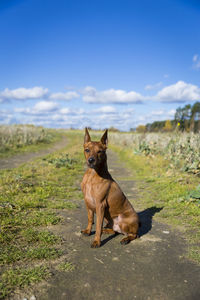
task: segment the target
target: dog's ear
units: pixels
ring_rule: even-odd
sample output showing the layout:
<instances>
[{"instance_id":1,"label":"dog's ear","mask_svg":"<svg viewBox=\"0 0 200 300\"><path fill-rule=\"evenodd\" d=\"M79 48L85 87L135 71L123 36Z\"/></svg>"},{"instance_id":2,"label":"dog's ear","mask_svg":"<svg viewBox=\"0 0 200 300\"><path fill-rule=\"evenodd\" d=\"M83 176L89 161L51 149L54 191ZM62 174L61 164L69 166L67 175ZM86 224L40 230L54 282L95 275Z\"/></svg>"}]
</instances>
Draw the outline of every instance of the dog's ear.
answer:
<instances>
[{"instance_id":1,"label":"dog's ear","mask_svg":"<svg viewBox=\"0 0 200 300\"><path fill-rule=\"evenodd\" d=\"M87 143L91 141L91 139L87 128L86 126L85 131L84 143Z\"/></svg>"},{"instance_id":2,"label":"dog's ear","mask_svg":"<svg viewBox=\"0 0 200 300\"><path fill-rule=\"evenodd\" d=\"M108 133L107 135L108 131L107 128L103 135L101 139L101 143L106 146L107 146L108 142Z\"/></svg>"}]
</instances>

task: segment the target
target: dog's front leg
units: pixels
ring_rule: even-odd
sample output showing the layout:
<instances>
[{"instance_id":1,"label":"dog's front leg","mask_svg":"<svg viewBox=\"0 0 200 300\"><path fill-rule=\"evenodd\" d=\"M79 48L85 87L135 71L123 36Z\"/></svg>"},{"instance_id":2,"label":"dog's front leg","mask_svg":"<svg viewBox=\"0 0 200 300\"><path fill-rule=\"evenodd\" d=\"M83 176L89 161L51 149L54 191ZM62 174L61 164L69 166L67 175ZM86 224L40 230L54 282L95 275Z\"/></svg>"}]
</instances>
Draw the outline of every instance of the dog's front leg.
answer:
<instances>
[{"instance_id":1,"label":"dog's front leg","mask_svg":"<svg viewBox=\"0 0 200 300\"><path fill-rule=\"evenodd\" d=\"M103 202L96 204L96 232L94 240L92 244L91 245L92 248L96 248L100 247L101 243L101 239L102 229L103 221L104 217L105 205Z\"/></svg>"},{"instance_id":2,"label":"dog's front leg","mask_svg":"<svg viewBox=\"0 0 200 300\"><path fill-rule=\"evenodd\" d=\"M87 207L88 215L88 225L86 229L85 230L81 230L81 233L87 236L89 236L91 233L92 225L94 221L94 212L90 209Z\"/></svg>"}]
</instances>

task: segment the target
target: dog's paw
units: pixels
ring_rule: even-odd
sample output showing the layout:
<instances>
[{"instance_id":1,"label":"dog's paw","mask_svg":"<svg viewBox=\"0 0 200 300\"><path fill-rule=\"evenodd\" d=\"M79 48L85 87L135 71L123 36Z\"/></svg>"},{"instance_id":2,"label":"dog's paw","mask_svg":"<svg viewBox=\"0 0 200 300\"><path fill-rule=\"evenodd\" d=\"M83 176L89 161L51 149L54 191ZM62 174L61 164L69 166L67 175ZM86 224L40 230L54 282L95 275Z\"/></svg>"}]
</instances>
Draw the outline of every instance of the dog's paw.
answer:
<instances>
[{"instance_id":1,"label":"dog's paw","mask_svg":"<svg viewBox=\"0 0 200 300\"><path fill-rule=\"evenodd\" d=\"M90 236L91 232L87 230L81 230L81 234L83 234L85 236Z\"/></svg>"},{"instance_id":2,"label":"dog's paw","mask_svg":"<svg viewBox=\"0 0 200 300\"><path fill-rule=\"evenodd\" d=\"M100 246L100 242L94 241L93 242L91 245L91 248L99 248Z\"/></svg>"},{"instance_id":3,"label":"dog's paw","mask_svg":"<svg viewBox=\"0 0 200 300\"><path fill-rule=\"evenodd\" d=\"M125 238L124 238L120 241L121 245L125 245L129 243L130 241L131 240L127 237Z\"/></svg>"}]
</instances>

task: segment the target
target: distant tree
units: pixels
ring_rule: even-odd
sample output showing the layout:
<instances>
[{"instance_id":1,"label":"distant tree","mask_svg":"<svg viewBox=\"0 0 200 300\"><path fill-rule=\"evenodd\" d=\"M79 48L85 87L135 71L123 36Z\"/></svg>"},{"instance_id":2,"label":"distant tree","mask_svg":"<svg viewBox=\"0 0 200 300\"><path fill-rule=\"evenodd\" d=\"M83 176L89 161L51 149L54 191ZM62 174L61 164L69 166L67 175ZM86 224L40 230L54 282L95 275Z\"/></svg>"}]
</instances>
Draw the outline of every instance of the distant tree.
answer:
<instances>
[{"instance_id":1,"label":"distant tree","mask_svg":"<svg viewBox=\"0 0 200 300\"><path fill-rule=\"evenodd\" d=\"M191 130L195 132L196 132L200 131L200 102L196 102L192 107L191 111L191 115L190 130Z\"/></svg>"},{"instance_id":2,"label":"distant tree","mask_svg":"<svg viewBox=\"0 0 200 300\"><path fill-rule=\"evenodd\" d=\"M132 132L136 131L136 128L130 128L131 133Z\"/></svg>"},{"instance_id":3,"label":"distant tree","mask_svg":"<svg viewBox=\"0 0 200 300\"><path fill-rule=\"evenodd\" d=\"M191 111L191 105L189 104L187 105L186 105L182 108L180 107L176 109L175 118L175 120L178 125L179 122L179 129L182 131L186 130L187 131L188 131L190 127Z\"/></svg>"},{"instance_id":4,"label":"distant tree","mask_svg":"<svg viewBox=\"0 0 200 300\"><path fill-rule=\"evenodd\" d=\"M110 133L111 132L119 132L119 129L116 128L112 126L109 128Z\"/></svg>"},{"instance_id":5,"label":"distant tree","mask_svg":"<svg viewBox=\"0 0 200 300\"><path fill-rule=\"evenodd\" d=\"M170 120L166 120L165 123L164 128L163 126L163 130L166 132L168 132L172 131L172 127L173 128Z\"/></svg>"},{"instance_id":6,"label":"distant tree","mask_svg":"<svg viewBox=\"0 0 200 300\"><path fill-rule=\"evenodd\" d=\"M146 131L146 126L144 125L139 125L136 129L137 132L141 133L145 133Z\"/></svg>"}]
</instances>

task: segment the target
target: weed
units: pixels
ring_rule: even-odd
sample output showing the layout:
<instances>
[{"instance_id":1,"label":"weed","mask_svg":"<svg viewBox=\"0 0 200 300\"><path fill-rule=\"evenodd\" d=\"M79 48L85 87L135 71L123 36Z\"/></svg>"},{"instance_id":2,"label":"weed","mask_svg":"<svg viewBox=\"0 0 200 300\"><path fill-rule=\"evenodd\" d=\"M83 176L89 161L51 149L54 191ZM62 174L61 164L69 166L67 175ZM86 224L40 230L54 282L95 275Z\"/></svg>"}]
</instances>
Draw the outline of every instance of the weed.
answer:
<instances>
[{"instance_id":1,"label":"weed","mask_svg":"<svg viewBox=\"0 0 200 300\"><path fill-rule=\"evenodd\" d=\"M59 264L58 267L61 271L70 272L74 270L75 268L75 267L72 263L68 262L66 262Z\"/></svg>"}]
</instances>

